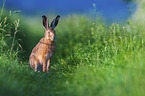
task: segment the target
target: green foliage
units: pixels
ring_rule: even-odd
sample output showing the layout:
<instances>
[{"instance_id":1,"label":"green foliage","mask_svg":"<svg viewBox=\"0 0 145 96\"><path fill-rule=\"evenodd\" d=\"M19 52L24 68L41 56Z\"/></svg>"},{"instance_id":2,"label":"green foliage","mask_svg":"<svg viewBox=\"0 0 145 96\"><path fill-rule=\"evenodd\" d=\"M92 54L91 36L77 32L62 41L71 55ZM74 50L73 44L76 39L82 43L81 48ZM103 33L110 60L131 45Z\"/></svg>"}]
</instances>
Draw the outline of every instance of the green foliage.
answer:
<instances>
[{"instance_id":1,"label":"green foliage","mask_svg":"<svg viewBox=\"0 0 145 96\"><path fill-rule=\"evenodd\" d=\"M1 18L0 34L1 36L0 42L5 42L0 45L1 49L0 54L0 95L5 96L12 95L17 96L21 95L22 96L44 96L48 95L57 96L82 96L105 96L103 95L112 96L141 96L145 95L144 88L145 90L145 79L144 75L145 71L145 59L144 37L145 35L136 24L135 22L129 19L125 25L116 24L112 24L107 27L98 19L94 21L85 16L81 15L72 15L60 19L60 21L56 29L56 51L54 56L52 57L51 62L50 72L46 73L41 72L39 73L33 71L30 67L27 61L21 61L18 55L19 50L14 50L13 44L17 43L16 35L11 35L12 32L14 34L18 32L18 27L25 35L26 33L26 38L22 38L22 41L26 44L24 44L23 48L29 51L36 45L44 33L43 26L41 29L41 24L34 20L30 21L28 25L25 21L21 24L24 25L19 27L19 20L11 21L11 16L8 22L8 15ZM6 35L9 40L10 42L5 41ZM19 43L15 47L20 47ZM7 34L11 34L8 37ZM28 56L30 54L25 54ZM9 29L8 24L10 27Z\"/></svg>"},{"instance_id":2,"label":"green foliage","mask_svg":"<svg viewBox=\"0 0 145 96\"><path fill-rule=\"evenodd\" d=\"M19 20L20 19L16 20L12 17L13 14L18 12L19 11L14 11L12 14L10 10L10 13L5 12L5 13L1 11L0 20L0 51L3 52L9 52L10 54L10 56L13 50L17 50L18 51L21 45L18 43L19 39L16 39L16 35L19 30L18 31L19 24ZM10 42L11 41L13 42Z\"/></svg>"},{"instance_id":3,"label":"green foliage","mask_svg":"<svg viewBox=\"0 0 145 96\"><path fill-rule=\"evenodd\" d=\"M136 9L136 10L133 15L133 19L136 23L139 28L140 26L140 30L143 31L145 30L144 26L145 24L145 20L144 16L145 12L144 9L145 11L145 0L135 0L136 2L136 6L137 4Z\"/></svg>"}]
</instances>

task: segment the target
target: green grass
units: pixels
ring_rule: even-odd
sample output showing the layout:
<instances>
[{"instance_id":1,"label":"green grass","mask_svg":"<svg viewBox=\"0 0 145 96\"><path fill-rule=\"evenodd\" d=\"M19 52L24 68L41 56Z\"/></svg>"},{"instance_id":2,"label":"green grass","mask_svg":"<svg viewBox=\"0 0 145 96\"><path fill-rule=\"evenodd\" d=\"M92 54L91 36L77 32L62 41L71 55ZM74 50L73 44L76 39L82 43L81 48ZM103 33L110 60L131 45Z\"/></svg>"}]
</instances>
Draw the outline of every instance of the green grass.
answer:
<instances>
[{"instance_id":1,"label":"green grass","mask_svg":"<svg viewBox=\"0 0 145 96\"><path fill-rule=\"evenodd\" d=\"M74 15L61 18L56 30L57 39L56 40L56 51L54 55L51 60L50 72L46 73L39 73L35 72L30 68L27 57L29 57L30 52L34 46L38 43L39 39L43 37L44 31L43 27L41 28L41 23L34 23L38 20L31 22L21 22L24 19L20 19L20 27L16 27L25 34L20 43L18 41L19 35L17 35L14 38L15 26L14 22L19 20L11 20L11 17L4 19L6 16L1 16L0 23L0 37L1 35L0 42L4 42L0 45L1 50L0 53L0 96L7 96L11 95L16 96L44 96L48 95L53 96L102 96L145 96L144 88L145 90L145 79L144 75L145 71L145 60L144 35L145 37L144 31L141 31L134 21L128 20L125 25L116 24L112 24L106 27L98 18L94 21L85 16L81 15ZM21 50L20 46L21 44L25 52L26 59L22 59L23 56L19 56L18 54ZM13 48L12 44L16 45ZM42 35L37 35L37 33ZM33 37L35 39L30 39ZM9 25L9 27L7 26L4 25ZM12 52L10 51L12 48ZM14 40L14 42L11 41Z\"/></svg>"}]
</instances>

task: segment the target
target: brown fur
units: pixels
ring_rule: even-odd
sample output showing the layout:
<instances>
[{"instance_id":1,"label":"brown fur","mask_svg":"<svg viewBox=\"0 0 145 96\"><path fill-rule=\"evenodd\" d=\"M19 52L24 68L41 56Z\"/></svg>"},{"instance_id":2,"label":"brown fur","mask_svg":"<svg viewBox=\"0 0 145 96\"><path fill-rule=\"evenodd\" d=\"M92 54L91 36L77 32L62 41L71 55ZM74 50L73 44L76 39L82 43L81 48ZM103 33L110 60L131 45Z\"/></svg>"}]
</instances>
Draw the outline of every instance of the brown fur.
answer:
<instances>
[{"instance_id":1,"label":"brown fur","mask_svg":"<svg viewBox=\"0 0 145 96\"><path fill-rule=\"evenodd\" d=\"M44 73L45 72L47 68L47 72L49 71L50 61L50 59L53 54L55 50L55 45L54 40L56 36L55 37L55 33L54 29L57 25L60 17L58 14L51 23L50 27L48 21L48 20L46 16L42 16L42 20L43 26L45 29L45 37L40 40L38 44L34 47L30 56L29 59L30 64L31 68L32 68L36 71L39 70L37 71L41 71L42 68Z\"/></svg>"},{"instance_id":2,"label":"brown fur","mask_svg":"<svg viewBox=\"0 0 145 96\"><path fill-rule=\"evenodd\" d=\"M46 66L47 64L47 72L49 69L49 65L50 65L48 61L53 54L55 50L55 45L54 41L52 41L46 37L48 35L45 35L45 37L41 39L34 49L33 49L29 59L31 68L35 69L36 72L37 70L36 66L37 68L38 66L43 64L43 72L45 72L46 70ZM52 29L50 30L54 33ZM47 32L49 30L45 31ZM48 33L44 33L47 34L48 34Z\"/></svg>"}]
</instances>

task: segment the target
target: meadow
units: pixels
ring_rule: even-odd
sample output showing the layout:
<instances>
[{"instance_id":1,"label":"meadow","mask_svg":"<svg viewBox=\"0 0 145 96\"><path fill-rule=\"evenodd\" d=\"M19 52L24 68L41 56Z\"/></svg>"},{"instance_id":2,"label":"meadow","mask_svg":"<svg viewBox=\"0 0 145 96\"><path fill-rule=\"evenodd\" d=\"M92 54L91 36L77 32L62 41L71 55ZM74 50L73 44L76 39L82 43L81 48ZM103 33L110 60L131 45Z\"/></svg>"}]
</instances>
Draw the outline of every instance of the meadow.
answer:
<instances>
[{"instance_id":1,"label":"meadow","mask_svg":"<svg viewBox=\"0 0 145 96\"><path fill-rule=\"evenodd\" d=\"M25 19L12 13L17 13L17 11L8 13L5 10L0 16L0 96L21 96L58 96L145 96L144 88L145 90L145 79L144 75L145 71L145 46L144 42L145 32L144 28L137 25L135 21L131 20L130 18L123 24L117 24L113 23L108 26L102 22L99 18L95 18L91 19L84 15L80 15L76 14L68 16L62 17L56 29L56 51L51 60L50 72L46 73L38 73L31 69L29 65L28 58L32 49L39 41L44 35L44 30L41 24L41 18L33 18ZM50 20L52 20L53 16L49 16Z\"/></svg>"}]
</instances>

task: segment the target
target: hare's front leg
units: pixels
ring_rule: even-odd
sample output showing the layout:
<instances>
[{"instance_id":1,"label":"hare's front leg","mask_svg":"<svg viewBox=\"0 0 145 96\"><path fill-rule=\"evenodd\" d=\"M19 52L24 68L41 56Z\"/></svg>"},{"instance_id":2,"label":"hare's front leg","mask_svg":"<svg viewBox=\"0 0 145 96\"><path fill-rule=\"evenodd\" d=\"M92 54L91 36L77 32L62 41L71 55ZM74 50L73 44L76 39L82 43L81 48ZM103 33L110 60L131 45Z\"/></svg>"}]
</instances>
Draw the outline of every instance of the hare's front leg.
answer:
<instances>
[{"instance_id":1,"label":"hare's front leg","mask_svg":"<svg viewBox=\"0 0 145 96\"><path fill-rule=\"evenodd\" d=\"M46 70L46 60L44 60L43 63L43 72L47 71Z\"/></svg>"},{"instance_id":2,"label":"hare's front leg","mask_svg":"<svg viewBox=\"0 0 145 96\"><path fill-rule=\"evenodd\" d=\"M47 62L47 73L49 71L50 61L50 57Z\"/></svg>"}]
</instances>

